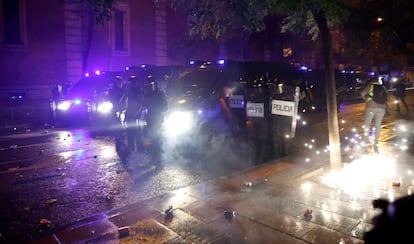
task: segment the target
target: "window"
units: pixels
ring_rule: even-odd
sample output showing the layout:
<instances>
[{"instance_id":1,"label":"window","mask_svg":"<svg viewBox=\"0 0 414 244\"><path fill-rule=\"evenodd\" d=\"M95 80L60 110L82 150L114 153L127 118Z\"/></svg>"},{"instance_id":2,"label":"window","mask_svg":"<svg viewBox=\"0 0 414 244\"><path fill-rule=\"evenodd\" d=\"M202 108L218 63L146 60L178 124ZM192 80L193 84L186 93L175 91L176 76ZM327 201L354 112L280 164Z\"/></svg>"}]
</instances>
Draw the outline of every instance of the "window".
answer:
<instances>
[{"instance_id":1,"label":"window","mask_svg":"<svg viewBox=\"0 0 414 244\"><path fill-rule=\"evenodd\" d=\"M126 50L125 36L124 23L124 15L125 15L122 11L116 10L114 12L114 25L115 31L114 29L115 35L115 41L114 39L115 45L115 50L123 51Z\"/></svg>"},{"instance_id":2,"label":"window","mask_svg":"<svg viewBox=\"0 0 414 244\"><path fill-rule=\"evenodd\" d=\"M6 45L24 45L23 30L24 30L23 25L23 0L3 0L2 3L3 28L3 43Z\"/></svg>"},{"instance_id":3,"label":"window","mask_svg":"<svg viewBox=\"0 0 414 244\"><path fill-rule=\"evenodd\" d=\"M115 54L126 55L129 51L129 17L128 10L127 6L121 5L116 5L113 10L112 23L112 43L113 50Z\"/></svg>"}]
</instances>

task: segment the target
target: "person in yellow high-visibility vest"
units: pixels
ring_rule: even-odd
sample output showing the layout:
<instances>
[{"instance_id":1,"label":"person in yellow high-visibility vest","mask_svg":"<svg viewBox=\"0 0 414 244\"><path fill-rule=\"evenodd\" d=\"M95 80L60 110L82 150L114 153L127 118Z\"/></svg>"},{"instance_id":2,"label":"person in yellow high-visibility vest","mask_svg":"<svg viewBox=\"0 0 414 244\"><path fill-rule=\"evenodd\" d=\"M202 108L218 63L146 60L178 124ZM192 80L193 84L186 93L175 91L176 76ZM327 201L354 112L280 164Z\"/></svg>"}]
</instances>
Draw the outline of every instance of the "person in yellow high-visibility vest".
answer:
<instances>
[{"instance_id":1,"label":"person in yellow high-visibility vest","mask_svg":"<svg viewBox=\"0 0 414 244\"><path fill-rule=\"evenodd\" d=\"M365 111L364 134L367 138L371 133L371 124L374 119L374 129L375 134L373 144L374 151L378 154L378 146L381 130L381 124L384 116L387 112L388 108L387 101L387 97L385 96L385 101L378 101L374 96L374 92L375 86L379 86L379 88L384 90L384 94L387 95L387 89L383 84L382 80L373 80L361 91L361 95L365 100L366 104Z\"/></svg>"}]
</instances>

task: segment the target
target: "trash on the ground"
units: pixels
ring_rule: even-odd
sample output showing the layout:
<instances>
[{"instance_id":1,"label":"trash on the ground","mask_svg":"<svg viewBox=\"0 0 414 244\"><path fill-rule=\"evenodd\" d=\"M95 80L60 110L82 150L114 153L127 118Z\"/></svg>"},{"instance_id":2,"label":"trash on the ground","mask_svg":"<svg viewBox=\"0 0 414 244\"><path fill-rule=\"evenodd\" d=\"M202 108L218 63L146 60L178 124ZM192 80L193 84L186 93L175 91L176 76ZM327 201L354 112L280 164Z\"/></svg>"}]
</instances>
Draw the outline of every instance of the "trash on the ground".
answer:
<instances>
[{"instance_id":1,"label":"trash on the ground","mask_svg":"<svg viewBox=\"0 0 414 244\"><path fill-rule=\"evenodd\" d=\"M305 210L304 215L305 220L309 220L312 219L312 213L313 213L312 209L309 208Z\"/></svg>"},{"instance_id":2,"label":"trash on the ground","mask_svg":"<svg viewBox=\"0 0 414 244\"><path fill-rule=\"evenodd\" d=\"M173 217L173 207L172 206L168 206L170 207L168 208L164 211L166 215L166 217L170 218Z\"/></svg>"},{"instance_id":3,"label":"trash on the ground","mask_svg":"<svg viewBox=\"0 0 414 244\"><path fill-rule=\"evenodd\" d=\"M108 201L112 201L114 197L113 196L113 195L108 193L107 195L106 193L105 199Z\"/></svg>"},{"instance_id":4,"label":"trash on the ground","mask_svg":"<svg viewBox=\"0 0 414 244\"><path fill-rule=\"evenodd\" d=\"M398 181L393 181L392 184L393 187L400 187L401 185L402 184Z\"/></svg>"},{"instance_id":5,"label":"trash on the ground","mask_svg":"<svg viewBox=\"0 0 414 244\"><path fill-rule=\"evenodd\" d=\"M226 219L233 219L235 216L235 211L231 211L228 210L224 211L224 215Z\"/></svg>"},{"instance_id":6,"label":"trash on the ground","mask_svg":"<svg viewBox=\"0 0 414 244\"><path fill-rule=\"evenodd\" d=\"M51 198L47 200L48 205L49 204L52 204L57 203L57 199L55 198Z\"/></svg>"},{"instance_id":7,"label":"trash on the ground","mask_svg":"<svg viewBox=\"0 0 414 244\"><path fill-rule=\"evenodd\" d=\"M44 218L42 218L41 220L40 218L39 225L39 230L42 231L43 231L51 227L51 221Z\"/></svg>"},{"instance_id":8,"label":"trash on the ground","mask_svg":"<svg viewBox=\"0 0 414 244\"><path fill-rule=\"evenodd\" d=\"M125 226L118 229L118 234L119 238L123 238L126 237L130 235L129 230L129 226Z\"/></svg>"},{"instance_id":9,"label":"trash on the ground","mask_svg":"<svg viewBox=\"0 0 414 244\"><path fill-rule=\"evenodd\" d=\"M8 148L12 148L13 149L18 147L18 145L12 145Z\"/></svg>"}]
</instances>

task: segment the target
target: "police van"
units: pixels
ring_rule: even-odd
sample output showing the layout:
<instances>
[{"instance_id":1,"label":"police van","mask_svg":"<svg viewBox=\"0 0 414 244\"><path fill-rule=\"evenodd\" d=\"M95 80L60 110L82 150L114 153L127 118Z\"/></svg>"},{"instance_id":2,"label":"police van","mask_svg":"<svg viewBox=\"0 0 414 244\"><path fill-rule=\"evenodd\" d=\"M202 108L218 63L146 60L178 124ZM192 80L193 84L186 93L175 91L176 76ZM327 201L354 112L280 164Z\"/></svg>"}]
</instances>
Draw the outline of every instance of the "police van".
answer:
<instances>
[{"instance_id":1,"label":"police van","mask_svg":"<svg viewBox=\"0 0 414 244\"><path fill-rule=\"evenodd\" d=\"M268 134L263 132L276 129L282 136L293 137L294 133L291 128L298 109L300 91L304 84L305 74L302 67L294 64L259 62L243 62L224 60L214 61L190 61L186 69L176 78L169 81L165 91L168 100L169 110L164 123L164 142L171 146L179 145L190 155L202 156L212 142L235 141L242 142L253 141ZM282 119L278 128L272 128L272 112L275 117L281 116L289 119Z\"/></svg>"}]
</instances>

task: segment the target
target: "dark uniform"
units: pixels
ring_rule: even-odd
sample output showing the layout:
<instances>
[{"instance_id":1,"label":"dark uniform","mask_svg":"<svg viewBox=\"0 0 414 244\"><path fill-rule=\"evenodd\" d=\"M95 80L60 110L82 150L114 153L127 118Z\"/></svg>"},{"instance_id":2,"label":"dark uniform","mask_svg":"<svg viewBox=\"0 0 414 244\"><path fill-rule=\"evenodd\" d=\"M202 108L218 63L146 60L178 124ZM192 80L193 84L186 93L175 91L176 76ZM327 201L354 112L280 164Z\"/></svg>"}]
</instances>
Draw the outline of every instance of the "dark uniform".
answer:
<instances>
[{"instance_id":1,"label":"dark uniform","mask_svg":"<svg viewBox=\"0 0 414 244\"><path fill-rule=\"evenodd\" d=\"M402 103L405 109L405 112L407 116L409 113L409 109L408 105L405 100L406 93L405 88L406 90L405 80L399 79L395 85L395 90L394 95L397 101L396 105L398 114L401 114L400 102Z\"/></svg>"},{"instance_id":2,"label":"dark uniform","mask_svg":"<svg viewBox=\"0 0 414 244\"><path fill-rule=\"evenodd\" d=\"M154 161L160 162L162 149L161 146L161 131L166 111L167 111L168 105L166 97L163 91L160 90L155 81L151 78L149 78L144 97L144 105L147 109L146 123L147 121L146 134L150 140L149 151Z\"/></svg>"},{"instance_id":3,"label":"dark uniform","mask_svg":"<svg viewBox=\"0 0 414 244\"><path fill-rule=\"evenodd\" d=\"M134 152L142 149L143 145L142 140L142 136L139 129L137 120L143 108L143 92L141 87L138 81L132 79L128 87L126 101L126 105L125 118L127 130L127 139L128 145L130 152Z\"/></svg>"},{"instance_id":4,"label":"dark uniform","mask_svg":"<svg viewBox=\"0 0 414 244\"><path fill-rule=\"evenodd\" d=\"M269 132L270 138L269 144L271 145L271 153L276 157L282 157L288 155L288 143L289 143L292 125L292 117L280 115L272 114L270 116ZM294 88L292 87L281 84L273 84L270 88L270 99L273 100L294 101Z\"/></svg>"},{"instance_id":5,"label":"dark uniform","mask_svg":"<svg viewBox=\"0 0 414 244\"><path fill-rule=\"evenodd\" d=\"M123 103L125 96L125 89L123 80L120 78L115 78L113 82L112 86L108 93L108 97L111 102L113 106L113 111L118 112L119 112L124 109L125 109L125 105Z\"/></svg>"},{"instance_id":6,"label":"dark uniform","mask_svg":"<svg viewBox=\"0 0 414 244\"><path fill-rule=\"evenodd\" d=\"M252 138L255 152L255 163L262 163L269 159L269 147L268 143L269 135L269 122L270 124L268 113L269 115L269 105L270 103L269 98L268 89L264 87L259 85L260 86L248 89L247 101L258 104L263 104L263 111L258 112L263 115L253 116L247 116L250 123L250 134ZM262 110L262 107L257 109ZM245 108L248 110L250 108Z\"/></svg>"}]
</instances>

